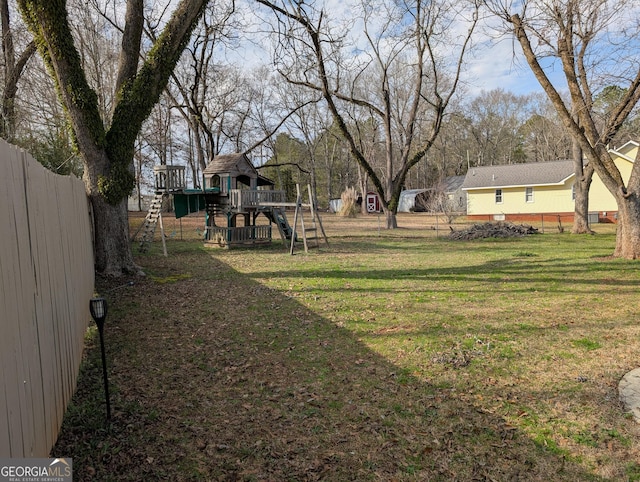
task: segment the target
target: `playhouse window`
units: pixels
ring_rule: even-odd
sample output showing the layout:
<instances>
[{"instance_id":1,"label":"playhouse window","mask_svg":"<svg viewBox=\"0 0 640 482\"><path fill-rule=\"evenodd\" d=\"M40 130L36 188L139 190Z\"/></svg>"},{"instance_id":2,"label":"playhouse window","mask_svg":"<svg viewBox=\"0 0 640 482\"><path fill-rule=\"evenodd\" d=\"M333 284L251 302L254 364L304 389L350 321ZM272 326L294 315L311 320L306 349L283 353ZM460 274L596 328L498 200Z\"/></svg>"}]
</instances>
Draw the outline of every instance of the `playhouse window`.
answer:
<instances>
[{"instance_id":1,"label":"playhouse window","mask_svg":"<svg viewBox=\"0 0 640 482\"><path fill-rule=\"evenodd\" d=\"M216 188L220 189L221 184L221 180L219 175L216 174L211 177L211 183L210 187L212 188Z\"/></svg>"},{"instance_id":2,"label":"playhouse window","mask_svg":"<svg viewBox=\"0 0 640 482\"><path fill-rule=\"evenodd\" d=\"M501 204L503 201L503 196L502 189L496 189L495 192L495 203L497 204Z\"/></svg>"}]
</instances>

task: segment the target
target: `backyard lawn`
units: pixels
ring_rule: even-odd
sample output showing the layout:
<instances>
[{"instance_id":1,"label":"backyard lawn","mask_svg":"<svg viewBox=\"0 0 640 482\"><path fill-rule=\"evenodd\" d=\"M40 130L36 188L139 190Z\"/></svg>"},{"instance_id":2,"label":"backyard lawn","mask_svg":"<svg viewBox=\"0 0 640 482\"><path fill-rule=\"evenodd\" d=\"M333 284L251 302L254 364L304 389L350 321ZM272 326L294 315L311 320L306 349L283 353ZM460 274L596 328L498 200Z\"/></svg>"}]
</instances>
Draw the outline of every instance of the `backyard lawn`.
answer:
<instances>
[{"instance_id":1,"label":"backyard lawn","mask_svg":"<svg viewBox=\"0 0 640 482\"><path fill-rule=\"evenodd\" d=\"M72 456L75 480L348 481L470 481L474 480L525 481L640 480L640 428L619 403L617 386L622 375L640 365L639 285L638 262L610 258L616 237L612 225L597 226L595 236L577 236L556 231L519 238L451 241L447 229L418 214L401 216L399 230L385 231L376 215L351 219L323 216L330 246L290 256L279 241L266 248L229 250L205 248L198 238L201 219L166 220L168 258L163 256L158 237L149 251L136 257L148 276L141 279L97 280L98 289L110 302L105 332L113 417L106 426L99 348L95 328L88 330L86 354L75 396L52 456Z\"/></svg>"}]
</instances>

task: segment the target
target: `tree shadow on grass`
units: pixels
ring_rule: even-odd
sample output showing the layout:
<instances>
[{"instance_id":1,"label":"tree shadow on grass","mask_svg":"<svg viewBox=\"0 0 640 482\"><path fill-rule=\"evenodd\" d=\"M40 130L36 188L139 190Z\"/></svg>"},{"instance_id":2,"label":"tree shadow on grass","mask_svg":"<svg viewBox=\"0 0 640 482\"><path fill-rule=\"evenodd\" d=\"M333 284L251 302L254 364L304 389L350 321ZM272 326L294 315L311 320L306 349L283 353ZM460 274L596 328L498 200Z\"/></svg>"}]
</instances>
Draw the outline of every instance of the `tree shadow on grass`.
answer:
<instances>
[{"instance_id":1,"label":"tree shadow on grass","mask_svg":"<svg viewBox=\"0 0 640 482\"><path fill-rule=\"evenodd\" d=\"M511 292L515 293L528 290L527 286L537 283L546 284L556 283L563 286L564 291L579 292L582 286L600 285L611 287L612 292L618 292L622 289L637 290L640 286L640 279L625 279L621 277L635 269L627 264L619 263L603 263L599 266L597 261L592 263L569 260L524 260L508 256L502 259L493 260L480 264L451 267L434 267L402 269L393 266L376 269L302 269L286 272L287 278L350 279L379 281L384 280L428 280L432 282L442 281L461 280L471 283L481 283L490 285L502 285L507 281ZM254 270L250 276L257 279L265 279L282 276L281 272L265 270L265 271Z\"/></svg>"},{"instance_id":2,"label":"tree shadow on grass","mask_svg":"<svg viewBox=\"0 0 640 482\"><path fill-rule=\"evenodd\" d=\"M83 374L53 456L73 456L75 480L257 480L262 481L437 480L590 480L594 477L553 449L545 449L495 415L473 404L463 395L424 382L370 350L349 332L322 318L299 303L248 278L216 260L198 254L144 260L155 276L137 282L134 287L109 291L113 286L99 286L111 304L106 333L114 416L109 428L102 427L102 381L99 375L99 347L90 344Z\"/></svg>"}]
</instances>

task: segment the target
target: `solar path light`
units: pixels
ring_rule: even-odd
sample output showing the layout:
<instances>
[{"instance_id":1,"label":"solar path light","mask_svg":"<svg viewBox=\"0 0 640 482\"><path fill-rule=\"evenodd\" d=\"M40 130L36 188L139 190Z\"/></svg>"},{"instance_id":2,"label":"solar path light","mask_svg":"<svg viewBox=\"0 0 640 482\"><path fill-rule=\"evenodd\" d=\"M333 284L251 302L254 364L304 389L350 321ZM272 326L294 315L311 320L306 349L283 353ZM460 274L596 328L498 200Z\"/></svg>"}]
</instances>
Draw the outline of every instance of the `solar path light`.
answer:
<instances>
[{"instance_id":1,"label":"solar path light","mask_svg":"<svg viewBox=\"0 0 640 482\"><path fill-rule=\"evenodd\" d=\"M104 324L107 313L107 303L105 298L101 297L95 297L90 300L90 313L96 324L98 329L100 340L104 382L107 414L107 421L110 421L111 415L109 394L105 351L104 338Z\"/></svg>"}]
</instances>

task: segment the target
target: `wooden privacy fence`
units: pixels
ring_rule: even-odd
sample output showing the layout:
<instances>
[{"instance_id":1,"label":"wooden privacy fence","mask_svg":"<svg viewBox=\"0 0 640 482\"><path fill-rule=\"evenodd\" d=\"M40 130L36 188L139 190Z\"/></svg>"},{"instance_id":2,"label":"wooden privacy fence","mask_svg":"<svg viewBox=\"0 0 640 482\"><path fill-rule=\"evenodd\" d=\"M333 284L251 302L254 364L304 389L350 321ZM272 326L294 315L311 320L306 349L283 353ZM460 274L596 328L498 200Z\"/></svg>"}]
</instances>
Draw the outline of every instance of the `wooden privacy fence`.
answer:
<instances>
[{"instance_id":1,"label":"wooden privacy fence","mask_svg":"<svg viewBox=\"0 0 640 482\"><path fill-rule=\"evenodd\" d=\"M94 285L94 268L89 207L83 183L80 179L53 174L23 151L0 140L0 446L0 457L47 457L57 437L66 407L74 391L83 348L84 335L90 318L88 307Z\"/></svg>"}]
</instances>

